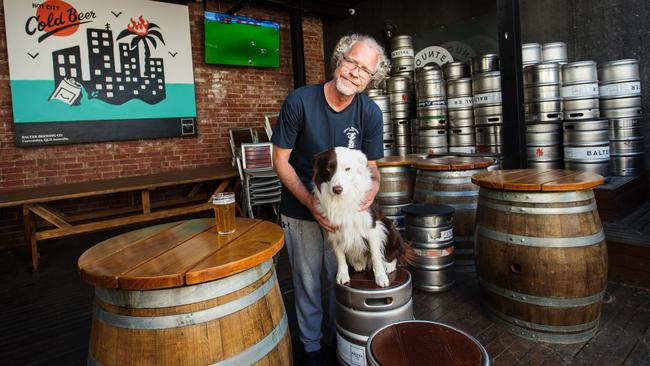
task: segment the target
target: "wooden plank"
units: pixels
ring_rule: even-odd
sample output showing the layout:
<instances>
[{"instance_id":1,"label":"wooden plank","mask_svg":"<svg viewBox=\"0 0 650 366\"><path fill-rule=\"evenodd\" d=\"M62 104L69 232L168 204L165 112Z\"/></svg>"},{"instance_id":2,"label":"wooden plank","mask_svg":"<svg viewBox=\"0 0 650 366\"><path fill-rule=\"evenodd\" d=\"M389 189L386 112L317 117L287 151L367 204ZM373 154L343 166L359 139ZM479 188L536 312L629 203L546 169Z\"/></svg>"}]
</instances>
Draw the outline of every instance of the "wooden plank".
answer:
<instances>
[{"instance_id":1,"label":"wooden plank","mask_svg":"<svg viewBox=\"0 0 650 366\"><path fill-rule=\"evenodd\" d=\"M523 169L518 169L514 170L503 170L487 171L480 173L474 175L471 179L473 183L481 187L496 189L502 189L504 181L511 179L529 175L530 174L529 170ZM544 170L538 170L538 172L544 172Z\"/></svg>"},{"instance_id":2,"label":"wooden plank","mask_svg":"<svg viewBox=\"0 0 650 366\"><path fill-rule=\"evenodd\" d=\"M55 212L50 210L44 206L39 204L28 204L24 206L29 209L29 210L45 220L58 227L59 228L66 228L72 226L65 220L66 219Z\"/></svg>"},{"instance_id":3,"label":"wooden plank","mask_svg":"<svg viewBox=\"0 0 650 366\"><path fill-rule=\"evenodd\" d=\"M543 184L542 189L544 191L567 191L591 189L599 185L604 183L604 178L597 174L586 172L580 172L575 175L567 175L566 177L557 179Z\"/></svg>"},{"instance_id":4,"label":"wooden plank","mask_svg":"<svg viewBox=\"0 0 650 366\"><path fill-rule=\"evenodd\" d=\"M222 248L237 242L239 238L261 222L261 220L247 219L238 219L235 233L220 236L212 227L192 237L168 251L137 267L119 276L119 288L124 289L150 289L170 287L174 283L177 274L182 274L184 280L185 273L209 256L214 254ZM206 219L211 221L213 226L213 219Z\"/></svg>"},{"instance_id":5,"label":"wooden plank","mask_svg":"<svg viewBox=\"0 0 650 366\"><path fill-rule=\"evenodd\" d=\"M96 286L108 288L119 288L119 277L137 267L154 259L158 256L175 247L187 240L210 228L214 223L213 219L198 219L186 221L178 225L161 230L143 240L138 241L136 245L127 246L81 268L80 273L83 280ZM174 278L173 280L169 278L164 282L172 287L183 285L183 273L161 273L161 275Z\"/></svg>"},{"instance_id":6,"label":"wooden plank","mask_svg":"<svg viewBox=\"0 0 650 366\"><path fill-rule=\"evenodd\" d=\"M190 198L196 195L199 191L203 184L203 182L197 182L192 188L188 194L187 195L188 198Z\"/></svg>"},{"instance_id":7,"label":"wooden plank","mask_svg":"<svg viewBox=\"0 0 650 366\"><path fill-rule=\"evenodd\" d=\"M611 339L611 346L608 352L604 353L596 365L608 366L609 365L618 365L622 364L640 341L648 329L650 329L650 312L641 310L637 308L628 322L623 325L621 333L616 339Z\"/></svg>"},{"instance_id":8,"label":"wooden plank","mask_svg":"<svg viewBox=\"0 0 650 366\"><path fill-rule=\"evenodd\" d=\"M543 186L549 182L555 181L564 178L573 176L580 173L566 170L550 170L546 171L530 170L528 175L509 179L503 182L503 190L530 191L541 191Z\"/></svg>"},{"instance_id":9,"label":"wooden plank","mask_svg":"<svg viewBox=\"0 0 650 366\"><path fill-rule=\"evenodd\" d=\"M160 232L182 223L185 221L179 221L177 222L160 224L125 233L103 241L86 250L79 258L77 262L78 271L79 270L83 269L93 263L103 259L108 256L120 251L127 247L138 244L138 242L142 240L157 234Z\"/></svg>"},{"instance_id":10,"label":"wooden plank","mask_svg":"<svg viewBox=\"0 0 650 366\"><path fill-rule=\"evenodd\" d=\"M122 226L182 215L201 211L212 210L213 208L211 204L204 203L196 205L177 208L145 214L119 218L112 219L73 226L66 228L48 230L35 233L36 240L40 240L75 235L85 233L94 232L106 229L122 227Z\"/></svg>"},{"instance_id":11,"label":"wooden plank","mask_svg":"<svg viewBox=\"0 0 650 366\"><path fill-rule=\"evenodd\" d=\"M73 198L85 197L120 192L124 192L193 183L229 179L238 177L238 171L228 163L223 165L203 167L189 170L173 171L148 175L83 182L20 189L3 191L0 197L0 207L8 207L31 203L40 203Z\"/></svg>"},{"instance_id":12,"label":"wooden plank","mask_svg":"<svg viewBox=\"0 0 650 366\"><path fill-rule=\"evenodd\" d=\"M151 213L151 207L149 191L147 190L142 190L141 193L142 213L147 214Z\"/></svg>"},{"instance_id":13,"label":"wooden plank","mask_svg":"<svg viewBox=\"0 0 650 366\"><path fill-rule=\"evenodd\" d=\"M284 235L282 230L279 226L267 221L263 221L247 232L236 241L229 244L223 247L186 272L186 284L192 284L201 283L231 275L253 267L272 257L281 249L284 243Z\"/></svg>"}]
</instances>

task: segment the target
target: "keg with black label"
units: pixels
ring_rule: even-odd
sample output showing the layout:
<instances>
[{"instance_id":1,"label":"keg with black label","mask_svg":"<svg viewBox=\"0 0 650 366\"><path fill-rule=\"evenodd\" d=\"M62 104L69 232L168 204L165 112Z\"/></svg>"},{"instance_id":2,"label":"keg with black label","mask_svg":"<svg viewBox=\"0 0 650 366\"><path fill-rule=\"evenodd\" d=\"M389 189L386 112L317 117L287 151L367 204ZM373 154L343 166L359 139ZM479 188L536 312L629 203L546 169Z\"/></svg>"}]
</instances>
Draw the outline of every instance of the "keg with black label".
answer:
<instances>
[{"instance_id":1,"label":"keg with black label","mask_svg":"<svg viewBox=\"0 0 650 366\"><path fill-rule=\"evenodd\" d=\"M383 288L376 286L372 272L350 272L350 283L343 285L336 285L336 298L337 359L344 366L366 365L365 352L365 345L370 335L378 329L386 325L401 321L413 319L413 310L411 276L408 271L400 268L388 274L390 285Z\"/></svg>"},{"instance_id":2,"label":"keg with black label","mask_svg":"<svg viewBox=\"0 0 650 366\"><path fill-rule=\"evenodd\" d=\"M642 115L641 104L641 90L638 60L634 59L622 59L603 63L598 66L599 93L600 95L600 113L602 117L611 119L634 118Z\"/></svg>"},{"instance_id":3,"label":"keg with black label","mask_svg":"<svg viewBox=\"0 0 650 366\"><path fill-rule=\"evenodd\" d=\"M573 62L562 65L562 89L563 111L565 120L578 120L598 118L600 116L599 105L599 93L597 71L597 67L595 61L581 61L577 62Z\"/></svg>"},{"instance_id":4,"label":"keg with black label","mask_svg":"<svg viewBox=\"0 0 650 366\"><path fill-rule=\"evenodd\" d=\"M406 229L404 237L411 246L416 255L413 263L408 267L413 277L413 286L419 289L432 292L443 291L452 286L454 282L453 269L454 262L453 215L455 211L453 207L447 205L427 203L416 203L403 208Z\"/></svg>"},{"instance_id":5,"label":"keg with black label","mask_svg":"<svg viewBox=\"0 0 650 366\"><path fill-rule=\"evenodd\" d=\"M596 173L605 176L609 176L610 145L608 120L604 119L596 119L594 120L568 121L563 122L564 160L565 168L569 170L576 170Z\"/></svg>"}]
</instances>

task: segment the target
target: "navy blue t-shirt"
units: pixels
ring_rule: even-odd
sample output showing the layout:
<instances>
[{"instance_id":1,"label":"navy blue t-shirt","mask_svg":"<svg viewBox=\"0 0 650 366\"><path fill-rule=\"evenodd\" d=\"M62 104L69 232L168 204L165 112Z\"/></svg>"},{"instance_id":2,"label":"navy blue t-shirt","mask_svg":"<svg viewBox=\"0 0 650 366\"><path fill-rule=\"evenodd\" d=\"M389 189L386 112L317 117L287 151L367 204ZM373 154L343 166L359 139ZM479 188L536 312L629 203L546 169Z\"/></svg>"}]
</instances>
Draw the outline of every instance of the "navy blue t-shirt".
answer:
<instances>
[{"instance_id":1,"label":"navy blue t-shirt","mask_svg":"<svg viewBox=\"0 0 650 366\"><path fill-rule=\"evenodd\" d=\"M315 154L328 149L339 146L362 150L370 161L383 158L383 126L381 110L370 98L363 94L357 94L351 104L339 112L334 111L326 102L323 83L299 88L290 93L282 106L277 124L273 132L271 141L279 147L292 150L289 161L300 179L311 193L313 186L312 181L313 173L312 160ZM314 220L308 209L297 200L287 188L283 186L280 208L282 214L297 219Z\"/></svg>"}]
</instances>

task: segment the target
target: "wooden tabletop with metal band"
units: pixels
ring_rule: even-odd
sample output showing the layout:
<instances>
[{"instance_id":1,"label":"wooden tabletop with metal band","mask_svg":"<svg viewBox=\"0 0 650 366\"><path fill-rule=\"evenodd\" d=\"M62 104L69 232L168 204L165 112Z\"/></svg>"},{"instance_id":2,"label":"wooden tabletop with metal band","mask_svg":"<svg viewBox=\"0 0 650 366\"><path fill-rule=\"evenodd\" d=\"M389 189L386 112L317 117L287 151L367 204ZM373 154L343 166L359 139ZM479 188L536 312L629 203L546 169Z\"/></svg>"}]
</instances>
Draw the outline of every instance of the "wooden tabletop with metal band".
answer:
<instances>
[{"instance_id":1,"label":"wooden tabletop with metal band","mask_svg":"<svg viewBox=\"0 0 650 366\"><path fill-rule=\"evenodd\" d=\"M99 287L135 290L150 290L192 285L214 280L235 274L256 266L270 258L280 250L284 242L283 230L278 226L267 221L237 217L235 233L223 235L217 234L214 224L214 218L207 218L174 222L153 226L123 234L99 243L83 253L78 262L78 268L82 278L87 282Z\"/></svg>"},{"instance_id":2,"label":"wooden tabletop with metal band","mask_svg":"<svg viewBox=\"0 0 650 366\"><path fill-rule=\"evenodd\" d=\"M590 189L604 183L604 178L598 174L587 172L558 169L513 169L511 170L502 170L488 171L476 174L472 178L472 182L481 187L495 189L499 189L517 191L570 191Z\"/></svg>"}]
</instances>

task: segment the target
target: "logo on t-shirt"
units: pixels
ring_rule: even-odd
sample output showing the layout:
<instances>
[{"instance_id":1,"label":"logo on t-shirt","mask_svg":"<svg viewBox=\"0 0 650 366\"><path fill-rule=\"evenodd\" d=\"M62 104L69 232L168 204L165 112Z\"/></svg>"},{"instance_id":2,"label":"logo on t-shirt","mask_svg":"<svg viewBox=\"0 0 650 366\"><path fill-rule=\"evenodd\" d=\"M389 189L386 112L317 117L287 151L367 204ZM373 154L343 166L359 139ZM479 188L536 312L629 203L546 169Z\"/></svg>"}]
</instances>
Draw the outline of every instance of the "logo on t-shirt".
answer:
<instances>
[{"instance_id":1,"label":"logo on t-shirt","mask_svg":"<svg viewBox=\"0 0 650 366\"><path fill-rule=\"evenodd\" d=\"M348 144L347 147L351 149L355 149L356 139L359 134L359 132L356 128L352 127L348 127L343 131L346 135L348 140Z\"/></svg>"}]
</instances>

